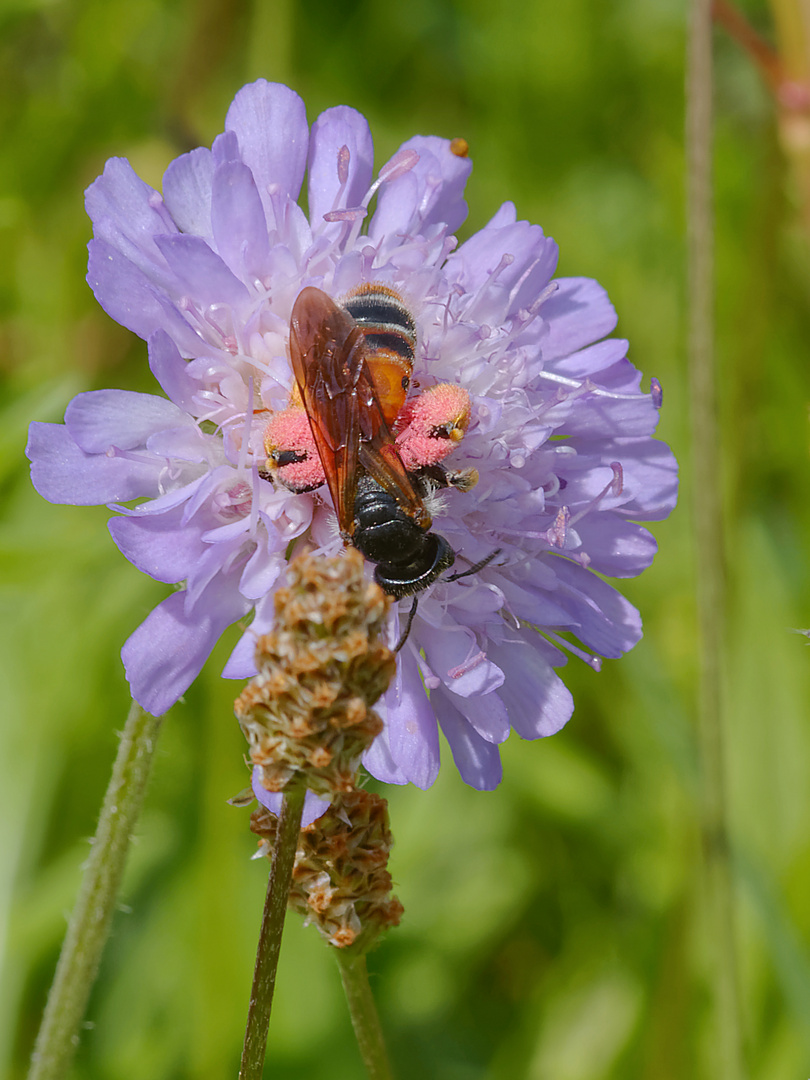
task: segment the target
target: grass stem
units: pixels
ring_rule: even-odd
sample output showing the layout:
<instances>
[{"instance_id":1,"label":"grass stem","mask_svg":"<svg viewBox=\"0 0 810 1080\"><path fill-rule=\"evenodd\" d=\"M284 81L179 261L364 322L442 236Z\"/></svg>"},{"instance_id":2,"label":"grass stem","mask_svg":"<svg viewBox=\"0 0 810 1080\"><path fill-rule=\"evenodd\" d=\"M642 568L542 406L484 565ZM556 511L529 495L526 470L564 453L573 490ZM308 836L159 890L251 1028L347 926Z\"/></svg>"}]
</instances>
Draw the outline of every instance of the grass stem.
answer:
<instances>
[{"instance_id":1,"label":"grass stem","mask_svg":"<svg viewBox=\"0 0 810 1080\"><path fill-rule=\"evenodd\" d=\"M697 711L701 775L700 829L704 854L706 925L713 947L713 995L719 1060L715 1072L726 1080L742 1080L745 1074L739 1000L734 901L727 810L722 688L725 629L725 566L722 519L721 458L714 361L712 155L712 0L691 0L687 81L688 273L691 433L693 466L699 671Z\"/></svg>"}]
</instances>

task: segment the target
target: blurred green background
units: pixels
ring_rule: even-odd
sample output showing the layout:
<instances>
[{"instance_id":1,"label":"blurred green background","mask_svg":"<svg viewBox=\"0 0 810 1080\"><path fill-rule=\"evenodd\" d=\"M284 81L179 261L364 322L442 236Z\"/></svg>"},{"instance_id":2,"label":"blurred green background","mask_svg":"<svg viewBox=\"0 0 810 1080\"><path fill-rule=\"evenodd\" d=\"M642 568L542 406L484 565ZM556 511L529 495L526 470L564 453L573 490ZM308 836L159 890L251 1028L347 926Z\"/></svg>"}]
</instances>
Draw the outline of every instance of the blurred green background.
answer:
<instances>
[{"instance_id":1,"label":"blurred green background","mask_svg":"<svg viewBox=\"0 0 810 1080\"><path fill-rule=\"evenodd\" d=\"M684 93L685 5L681 0L545 0L500 6L484 0L245 2L241 0L4 0L0 12L0 354L3 372L0 696L0 1074L22 1078L129 701L119 646L166 592L122 560L107 535L105 509L48 506L31 489L22 452L30 419L58 421L74 392L110 386L152 391L144 344L104 316L84 282L88 222L81 195L110 155L125 155L152 185L177 153L214 139L237 87L258 76L288 82L306 99L310 121L331 104L349 103L369 116L380 164L412 133L466 137L474 160L467 236L509 198L561 244L561 273L596 276L611 292L636 365L665 386L660 432L682 463L682 502L671 520L655 527L661 553L642 579L621 586L645 617L646 637L632 654L596 675L574 659L565 673L578 705L568 728L544 743L507 742L502 787L486 795L464 787L449 761L432 791L389 790L396 845L391 866L407 914L369 962L398 1077L452 1080L714 1080L707 936L701 913L694 710L696 669L690 494L706 475L688 453L685 329ZM728 569L728 749L744 1018L752 1079L803 1080L810 1072L810 752L807 641L789 630L810 625L808 454L810 262L766 92L740 50L718 33L716 172L718 345ZM238 686L218 678L235 631L167 722L115 923L72 1076L85 1080L211 1080L236 1076L267 866L254 860L247 812L225 804L246 783L245 744L231 712ZM266 1073L278 1080L362 1076L336 970L317 934L290 921L285 937ZM767 36L770 21L764 0L749 0L744 9Z\"/></svg>"}]
</instances>

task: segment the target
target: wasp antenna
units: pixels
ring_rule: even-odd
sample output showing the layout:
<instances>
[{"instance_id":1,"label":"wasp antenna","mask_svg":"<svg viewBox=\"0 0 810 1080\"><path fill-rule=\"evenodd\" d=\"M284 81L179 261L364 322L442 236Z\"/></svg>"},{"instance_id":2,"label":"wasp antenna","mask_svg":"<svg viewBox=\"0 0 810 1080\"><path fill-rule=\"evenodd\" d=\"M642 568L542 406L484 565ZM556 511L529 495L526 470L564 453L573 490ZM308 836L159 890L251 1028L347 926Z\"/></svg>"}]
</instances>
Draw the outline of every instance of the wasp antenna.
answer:
<instances>
[{"instance_id":1,"label":"wasp antenna","mask_svg":"<svg viewBox=\"0 0 810 1080\"><path fill-rule=\"evenodd\" d=\"M407 641L418 606L418 595L415 595L408 615L406 627L399 640L394 650L395 653L399 652Z\"/></svg>"}]
</instances>

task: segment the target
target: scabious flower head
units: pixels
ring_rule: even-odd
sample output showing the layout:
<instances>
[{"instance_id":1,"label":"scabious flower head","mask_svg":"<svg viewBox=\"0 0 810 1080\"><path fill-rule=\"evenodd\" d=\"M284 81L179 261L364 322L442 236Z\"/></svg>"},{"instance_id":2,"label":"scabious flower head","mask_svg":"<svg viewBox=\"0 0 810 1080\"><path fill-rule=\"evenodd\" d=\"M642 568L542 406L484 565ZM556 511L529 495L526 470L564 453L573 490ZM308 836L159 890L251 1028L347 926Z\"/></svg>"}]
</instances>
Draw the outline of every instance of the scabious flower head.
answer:
<instances>
[{"instance_id":1,"label":"scabious flower head","mask_svg":"<svg viewBox=\"0 0 810 1080\"><path fill-rule=\"evenodd\" d=\"M660 395L643 393L624 340L605 338L617 324L614 309L596 281L554 277L558 246L505 203L482 229L459 246L454 234L467 216L463 190L472 166L463 141L414 136L374 176L371 134L364 117L346 106L329 109L308 128L302 99L285 86L259 81L240 90L211 149L197 149L174 160L164 175L162 195L141 181L125 159L112 159L86 196L94 227L87 279L108 314L148 341L150 367L164 395L109 390L81 394L68 405L64 425L33 424L28 449L36 489L52 502L107 503L118 512L109 525L118 548L141 570L178 588L153 611L124 645L122 656L134 698L148 711L161 714L184 694L227 625L254 616L223 671L228 678L253 677L255 642L273 623L273 596L292 544L333 555L342 547L327 490L296 494L264 478L264 432L270 416L289 407L292 383L288 346L290 312L301 289L312 284L338 299L364 283L380 283L400 293L414 316L418 340L414 377L421 390L443 382L463 387L472 403L464 434L445 466L479 471L478 485L444 492L434 522L457 554L456 571L500 551L481 571L456 581L439 580L421 596L409 638L399 654L396 679L378 707L386 726L364 759L380 779L427 787L438 774L440 725L464 780L487 789L500 782L499 745L513 728L524 738L550 735L570 718L573 699L553 669L565 663L565 648L597 667L600 657L619 657L642 634L638 612L600 576L633 577L651 563L656 543L638 521L664 518L675 504L676 466L668 447L652 438ZM388 640L397 642L407 599L391 609ZM297 203L306 173L308 216Z\"/></svg>"}]
</instances>

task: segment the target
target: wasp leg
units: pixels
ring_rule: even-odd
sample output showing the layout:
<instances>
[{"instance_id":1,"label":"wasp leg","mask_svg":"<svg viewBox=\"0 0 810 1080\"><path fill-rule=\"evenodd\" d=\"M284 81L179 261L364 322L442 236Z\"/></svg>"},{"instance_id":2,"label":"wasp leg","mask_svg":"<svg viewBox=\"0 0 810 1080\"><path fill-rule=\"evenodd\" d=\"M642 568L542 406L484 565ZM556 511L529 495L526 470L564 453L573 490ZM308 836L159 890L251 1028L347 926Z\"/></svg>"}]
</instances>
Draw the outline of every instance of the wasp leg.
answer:
<instances>
[{"instance_id":1,"label":"wasp leg","mask_svg":"<svg viewBox=\"0 0 810 1080\"><path fill-rule=\"evenodd\" d=\"M413 602L407 620L406 627L399 640L394 650L395 653L400 651L406 642L409 635L416 612L418 604L418 595L414 595Z\"/></svg>"},{"instance_id":2,"label":"wasp leg","mask_svg":"<svg viewBox=\"0 0 810 1080\"><path fill-rule=\"evenodd\" d=\"M455 581L465 577L470 576L478 572L486 566L501 553L502 549L495 549L487 556L465 570L454 574L444 579L447 582Z\"/></svg>"}]
</instances>

